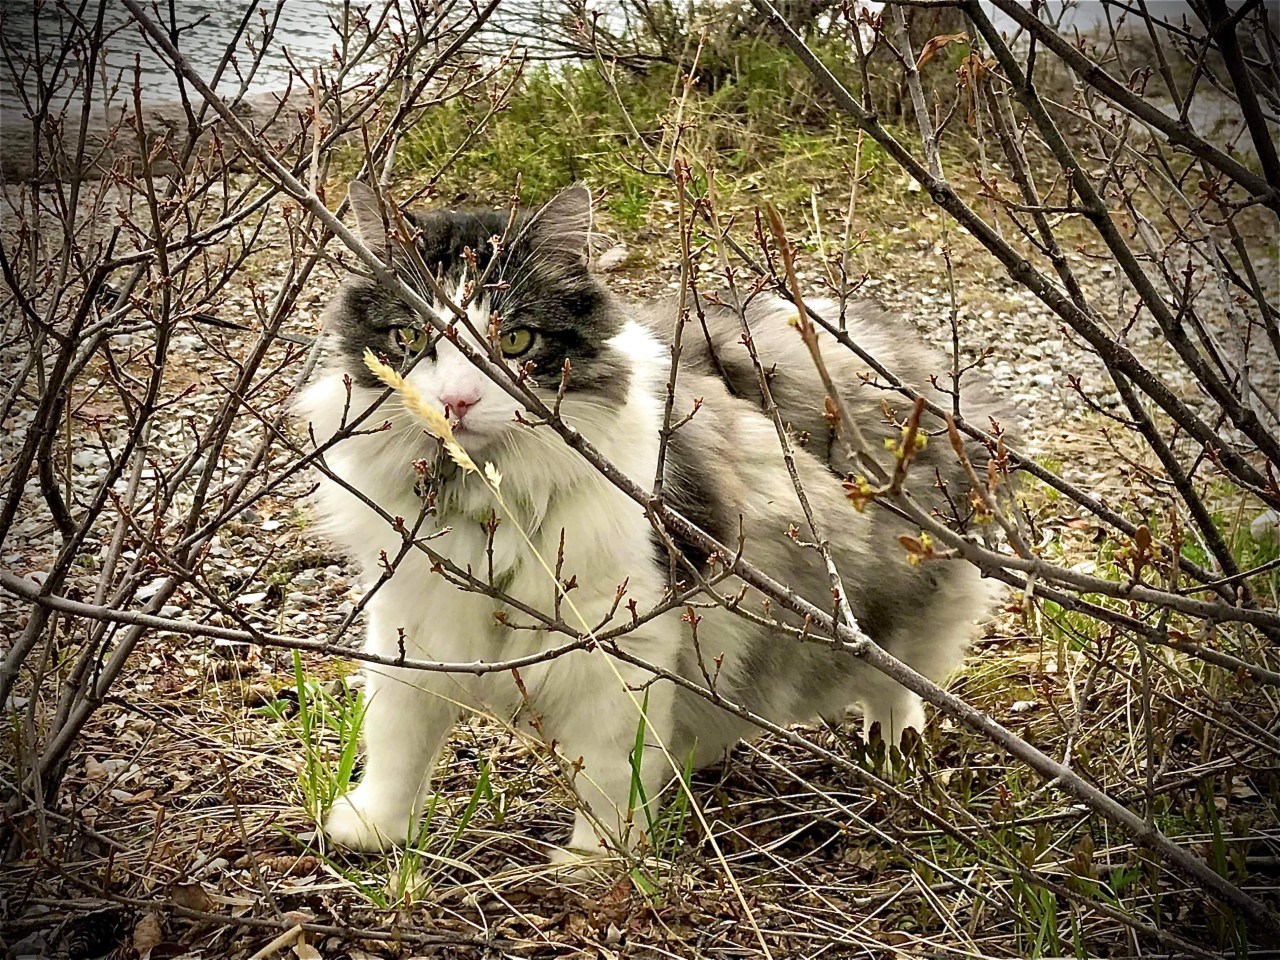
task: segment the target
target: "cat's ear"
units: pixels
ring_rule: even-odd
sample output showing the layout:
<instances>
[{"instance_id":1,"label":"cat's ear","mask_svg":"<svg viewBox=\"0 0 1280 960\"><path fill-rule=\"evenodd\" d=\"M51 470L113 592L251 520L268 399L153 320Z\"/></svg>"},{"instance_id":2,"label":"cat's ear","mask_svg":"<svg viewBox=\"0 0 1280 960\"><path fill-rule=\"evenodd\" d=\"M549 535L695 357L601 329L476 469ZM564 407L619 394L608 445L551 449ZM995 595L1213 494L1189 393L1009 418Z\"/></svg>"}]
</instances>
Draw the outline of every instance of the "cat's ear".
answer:
<instances>
[{"instance_id":1,"label":"cat's ear","mask_svg":"<svg viewBox=\"0 0 1280 960\"><path fill-rule=\"evenodd\" d=\"M537 256L569 266L587 266L592 224L592 199L588 189L583 183L576 183L561 191L544 205L530 220L526 233Z\"/></svg>"},{"instance_id":2,"label":"cat's ear","mask_svg":"<svg viewBox=\"0 0 1280 960\"><path fill-rule=\"evenodd\" d=\"M387 223L378 197L372 188L360 181L352 181L348 188L348 198L355 220L358 235L363 243L383 261L388 261L390 257L390 245L388 241Z\"/></svg>"}]
</instances>

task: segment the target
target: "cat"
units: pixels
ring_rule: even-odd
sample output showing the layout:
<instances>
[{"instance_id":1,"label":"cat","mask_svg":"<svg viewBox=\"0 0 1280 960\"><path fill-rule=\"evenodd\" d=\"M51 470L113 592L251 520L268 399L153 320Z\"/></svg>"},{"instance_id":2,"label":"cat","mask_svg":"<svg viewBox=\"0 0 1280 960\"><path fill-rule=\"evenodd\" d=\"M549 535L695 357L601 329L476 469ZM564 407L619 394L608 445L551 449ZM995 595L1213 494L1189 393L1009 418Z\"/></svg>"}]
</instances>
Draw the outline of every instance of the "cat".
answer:
<instances>
[{"instance_id":1,"label":"cat","mask_svg":"<svg viewBox=\"0 0 1280 960\"><path fill-rule=\"evenodd\" d=\"M367 349L400 367L416 359L406 379L453 424L456 437L476 462L497 467L504 499L517 514L489 532L496 501L478 476L442 467L434 477L434 509L418 532L436 552L538 611L554 608L554 583L513 524L518 522L542 556L554 562L563 540L561 580L575 583L560 612L570 626L629 623L629 601L641 615L668 596L671 573L692 580L638 506L482 372L373 279L351 276L327 310L325 359L293 410L318 444L327 441L386 392L361 359ZM568 845L552 853L555 862L598 856L618 837L636 837L636 775L650 804L688 757L697 769L714 763L755 727L700 697L596 650L583 649L518 671L471 675L376 666L367 670L364 777L329 810L323 830L337 844L358 851L377 851L411 839L430 789L431 773L454 723L467 711L527 716L567 764L580 802ZM467 278L493 267L467 315L482 334L497 317L496 351L517 367L531 362L536 391L590 441L622 472L646 486L655 478L678 300L627 303L611 294L590 267L591 196L575 184L533 213L519 215L495 264L491 240L508 228L508 212L439 209L410 213L420 259L460 301ZM832 548L857 621L876 643L938 682L959 666L977 622L991 611L996 588L962 561L910 563L898 536L920 533L885 509L854 510L844 493L823 411L824 391L795 327L795 306L764 294L747 304L747 317L781 411L796 439L795 467ZM669 437L664 473L664 501L709 533L825 610L833 604L826 568L816 550L798 543L808 532L744 343L737 310L704 299L686 329L671 422L693 416ZM868 731L877 723L887 743L926 723L922 699L853 657L783 634L760 619L796 620L748 590L741 605L756 621L710 605L698 608L697 644L684 606L650 620L618 642L626 649L780 724L835 717L860 703ZM532 621L494 598L456 588L412 549L368 603L366 652L440 661L496 661L531 654L565 642L565 634L508 626ZM423 508L423 461L436 462L439 445L395 393L359 429L324 453L326 468L392 517L417 518ZM323 477L312 504L320 530L345 548L375 582L404 541L385 518L341 483ZM923 346L904 322L862 302L848 306L847 330L860 345L918 388L949 363ZM883 440L902 437L885 404L903 420L908 403L865 379L866 365L825 336L825 359L862 431L892 466ZM919 450L909 488L927 503L941 501L937 480L963 505L969 487L945 436ZM361 240L384 258L392 248L378 199L368 187L355 182L349 194ZM709 552L689 539L674 542L688 563L705 569ZM640 689L648 705L643 756L635 759ZM732 579L718 588L731 599L741 584ZM965 412L982 423L980 403Z\"/></svg>"}]
</instances>

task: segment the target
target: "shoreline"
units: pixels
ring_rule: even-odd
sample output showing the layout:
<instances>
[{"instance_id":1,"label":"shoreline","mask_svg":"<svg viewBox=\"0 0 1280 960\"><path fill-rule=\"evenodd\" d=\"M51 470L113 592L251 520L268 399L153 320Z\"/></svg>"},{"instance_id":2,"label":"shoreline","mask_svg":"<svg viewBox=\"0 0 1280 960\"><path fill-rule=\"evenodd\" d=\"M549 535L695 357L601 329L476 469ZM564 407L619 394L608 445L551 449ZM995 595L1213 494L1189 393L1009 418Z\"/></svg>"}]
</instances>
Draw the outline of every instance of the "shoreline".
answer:
<instances>
[{"instance_id":1,"label":"shoreline","mask_svg":"<svg viewBox=\"0 0 1280 960\"><path fill-rule=\"evenodd\" d=\"M133 127L133 105L99 105L80 140L80 105L70 103L53 121L63 126L64 135L48 132L48 121L41 130L41 154L37 155L32 120L16 110L0 111L0 184L47 183L71 179L71 170L64 163L77 157L85 146L85 166L80 172L81 181L100 181L119 161L141 161L141 144ZM307 132L310 96L300 97L296 91L285 89L247 95L233 105L233 110L251 126L267 125L274 140L292 139ZM152 149L166 137L185 134L189 119L181 99L142 105L148 147ZM197 144L205 145L224 124L211 110ZM166 150L153 155L153 174L168 175L175 167ZM49 155L47 143L52 136L67 141L57 158ZM228 168L236 173L248 168L243 162L232 162Z\"/></svg>"}]
</instances>

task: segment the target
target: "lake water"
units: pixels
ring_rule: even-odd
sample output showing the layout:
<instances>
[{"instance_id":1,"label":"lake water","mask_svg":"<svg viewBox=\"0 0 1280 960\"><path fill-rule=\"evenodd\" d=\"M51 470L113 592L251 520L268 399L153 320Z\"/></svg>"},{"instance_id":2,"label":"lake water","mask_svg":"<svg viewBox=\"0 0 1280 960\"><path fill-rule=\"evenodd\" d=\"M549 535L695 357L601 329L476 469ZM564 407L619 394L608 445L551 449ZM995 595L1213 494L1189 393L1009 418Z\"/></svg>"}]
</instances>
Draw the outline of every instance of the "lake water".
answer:
<instances>
[{"instance_id":1,"label":"lake water","mask_svg":"<svg viewBox=\"0 0 1280 960\"><path fill-rule=\"evenodd\" d=\"M332 51L338 35L332 24L342 18L343 0L271 0L258 4L237 47L240 69L247 71L253 59L251 50L261 48L267 25L274 25L274 39L250 85L250 92L259 93L284 88L289 72L287 55L302 68L332 62ZM172 71L144 40L119 0L107 0L104 15L105 43L99 53L108 84L122 81L121 91L130 98L136 62L144 100L154 102L175 101L180 93ZM253 5L249 0L175 0L170 4L161 0L159 7L166 16L170 8L179 33L178 48L205 79L211 78L245 15ZM41 51L56 50L70 26L68 14L47 1L36 14L32 0L0 0L0 17L6 41L25 55L35 51L37 29ZM8 111L22 108L9 68L0 65L0 104ZM241 80L229 68L218 89L227 92L237 90ZM97 3L89 2L86 14L91 23L97 12ZM26 78L22 86L33 90L35 78ZM378 3L364 2L355 7L381 7Z\"/></svg>"},{"instance_id":2,"label":"lake water","mask_svg":"<svg viewBox=\"0 0 1280 960\"><path fill-rule=\"evenodd\" d=\"M304 68L331 63L343 11L367 9L372 20L384 6L383 0L259 0L238 46L241 69L247 69L252 59L251 49L260 49L268 22L274 26L274 37L250 86L250 94L281 90L288 80L290 60ZM131 97L135 60L139 68L143 98L151 102L174 101L180 95L171 69L144 41L120 0L100 0L105 3L106 42L100 54L108 83L122 82L122 93ZM247 0L160 0L159 7L166 14L171 9L179 34L179 48L205 79L211 78L245 14L254 4ZM35 14L34 0L0 0L0 26L7 42L21 52L33 51L37 25L43 51L57 50L59 37L68 30L68 15L50 0L46 0ZM1099 0L1082 0L1072 5L1065 23L1083 30L1105 19L1105 5ZM0 108L12 118L13 111L21 111L21 101L7 67L0 63ZM1186 12L1185 0L1148 0L1153 14L1177 20ZM229 70L219 89L227 93L238 88L240 79ZM996 24L1004 30L1013 26L1013 22L984 3ZM597 0L591 5L610 19L612 0ZM92 21L99 4L90 0L85 13ZM1049 0L1049 16L1054 17L1062 0ZM453 22L465 15L466 5L460 3ZM34 90L34 81L29 77L23 85ZM518 17L519 4L511 9Z\"/></svg>"}]
</instances>

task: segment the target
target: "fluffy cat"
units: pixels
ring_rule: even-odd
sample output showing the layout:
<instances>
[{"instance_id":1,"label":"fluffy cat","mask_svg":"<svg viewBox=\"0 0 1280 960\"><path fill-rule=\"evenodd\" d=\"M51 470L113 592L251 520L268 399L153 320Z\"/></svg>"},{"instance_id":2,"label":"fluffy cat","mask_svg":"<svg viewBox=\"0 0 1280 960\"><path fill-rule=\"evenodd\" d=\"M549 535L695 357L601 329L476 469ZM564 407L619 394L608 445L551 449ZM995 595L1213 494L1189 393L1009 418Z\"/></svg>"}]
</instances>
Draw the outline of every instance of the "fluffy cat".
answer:
<instances>
[{"instance_id":1,"label":"fluffy cat","mask_svg":"<svg viewBox=\"0 0 1280 960\"><path fill-rule=\"evenodd\" d=\"M570 764L581 805L564 857L600 854L603 837L627 835L638 715L633 691L646 689L649 734L639 772L648 798L657 797L672 775L671 757L708 766L754 728L705 700L596 651L582 650L521 670L523 694L509 671L475 676L376 667L368 670L364 778L329 811L324 828L330 839L353 850L378 850L413 837L437 758L455 721L466 711L536 714L538 730ZM295 412L324 443L385 392L360 359L366 347L402 366L422 353L406 378L454 422L457 437L478 463L492 462L502 473L502 493L539 552L554 561L563 537L563 580L578 584L567 598L593 628L617 609L611 627L631 617L616 595L621 584L641 614L669 594L670 557L641 509L545 427L530 427L518 404L403 304L370 280L352 277L329 308L325 364L296 401ZM499 316L498 352L518 366L533 361L538 394L554 402L566 358L572 367L559 412L628 476L648 485L656 473L676 300L631 304L611 296L589 268L590 195L574 185L534 214L520 217L468 316L480 332ZM822 519L858 622L872 638L925 675L940 681L958 666L975 625L990 609L994 588L964 562L909 563L897 536L915 531L884 509L853 510L829 465L822 388L791 320L794 306L763 295L750 303L747 316L782 414L807 444L796 449L796 467L817 515ZM671 438L665 462L665 501L732 549L744 534L744 556L825 610L832 596L820 556L787 536L791 524L808 533L733 310L705 302L706 323L688 323L672 422L701 407ZM700 608L696 649L679 607L648 622L619 642L637 655L703 685L712 674L718 693L779 724L841 716L853 704L892 741L926 721L921 699L855 659L786 636L721 608ZM502 603L448 584L415 549L369 602L366 651L442 661L498 661L563 644L563 634L503 626L495 616ZM552 581L509 521L490 536L484 525L496 504L478 477L443 470L432 512L418 532L438 552L537 610L554 607ZM435 461L440 446L394 394L363 425L324 454L328 468L392 516L415 518L423 506L419 460ZM506 212L435 210L410 214L422 263L456 292L494 256L489 240L507 227ZM400 533L343 485L323 479L314 499L322 530L344 547L374 582L403 543ZM920 345L908 326L863 303L848 310L848 332L882 362L919 387L947 363ZM854 416L874 446L900 433L884 414L885 399L904 418L907 404L864 380L865 366L827 337L825 357ZM910 476L917 498L940 501L934 471L960 503L969 488L945 439L922 449ZM385 223L371 190L354 183L350 193L360 235L372 250L389 250ZM748 590L742 608L762 614L762 597ZM708 558L691 543L677 544L700 567ZM732 579L720 587L731 598L740 586ZM518 610L505 610L509 623L523 622Z\"/></svg>"}]
</instances>

